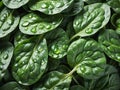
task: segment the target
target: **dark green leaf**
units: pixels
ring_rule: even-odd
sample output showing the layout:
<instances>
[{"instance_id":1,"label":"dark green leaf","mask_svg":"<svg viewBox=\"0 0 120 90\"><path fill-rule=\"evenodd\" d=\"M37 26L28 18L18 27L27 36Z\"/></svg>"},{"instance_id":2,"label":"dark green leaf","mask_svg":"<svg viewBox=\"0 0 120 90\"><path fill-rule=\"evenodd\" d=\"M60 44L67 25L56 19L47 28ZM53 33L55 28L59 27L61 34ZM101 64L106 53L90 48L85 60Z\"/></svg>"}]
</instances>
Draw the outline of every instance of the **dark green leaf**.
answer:
<instances>
[{"instance_id":1,"label":"dark green leaf","mask_svg":"<svg viewBox=\"0 0 120 90\"><path fill-rule=\"evenodd\" d=\"M106 64L106 59L103 52L102 52L100 47L98 43L95 41L91 39L89 40L84 39L80 39L76 41L75 41L69 46L67 56L67 60L69 65L76 70L78 74L85 78L91 79L96 78L100 75L101 75L101 71L102 73L104 69L104 65Z\"/></svg>"},{"instance_id":2,"label":"dark green leaf","mask_svg":"<svg viewBox=\"0 0 120 90\"><path fill-rule=\"evenodd\" d=\"M5 74L5 72L9 65L12 57L13 55L13 49L14 51L13 45L9 42L1 42L0 45L0 80Z\"/></svg>"},{"instance_id":3,"label":"dark green leaf","mask_svg":"<svg viewBox=\"0 0 120 90\"><path fill-rule=\"evenodd\" d=\"M14 52L14 59L12 67L12 72L13 76L17 81L18 82L21 84L25 85L29 85L33 84L39 80L45 71L48 60L48 53L46 41L42 36L22 36L24 37L20 39L17 39L19 43L16 44ZM26 37L28 38L23 38L25 37Z\"/></svg>"},{"instance_id":4,"label":"dark green leaf","mask_svg":"<svg viewBox=\"0 0 120 90\"><path fill-rule=\"evenodd\" d=\"M35 10L42 12L49 15L57 14L68 8L73 2L75 0L33 0L35 1L31 0L29 4L30 9L34 11Z\"/></svg>"},{"instance_id":5,"label":"dark green leaf","mask_svg":"<svg viewBox=\"0 0 120 90\"><path fill-rule=\"evenodd\" d=\"M99 37L99 41L101 45L103 50L107 55L108 57L112 58L112 59L117 61L120 62L120 37L119 36L114 30L110 29L105 29L104 31L100 33Z\"/></svg>"},{"instance_id":6,"label":"dark green leaf","mask_svg":"<svg viewBox=\"0 0 120 90\"><path fill-rule=\"evenodd\" d=\"M27 34L32 35L36 35L45 33L54 29L59 26L63 19L64 18L60 15L56 15L50 16L42 14L37 13L39 14L34 13L30 13L22 17L20 23L19 24L19 28L21 32Z\"/></svg>"}]
</instances>

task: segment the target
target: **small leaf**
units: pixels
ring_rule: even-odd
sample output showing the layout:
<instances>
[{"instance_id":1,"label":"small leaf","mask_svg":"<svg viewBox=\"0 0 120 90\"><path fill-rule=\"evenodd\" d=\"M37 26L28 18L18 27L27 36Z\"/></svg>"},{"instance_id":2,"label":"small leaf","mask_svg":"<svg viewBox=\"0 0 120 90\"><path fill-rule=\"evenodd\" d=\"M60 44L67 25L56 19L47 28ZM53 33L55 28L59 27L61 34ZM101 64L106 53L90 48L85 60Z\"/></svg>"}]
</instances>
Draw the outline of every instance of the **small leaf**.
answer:
<instances>
[{"instance_id":1,"label":"small leaf","mask_svg":"<svg viewBox=\"0 0 120 90\"><path fill-rule=\"evenodd\" d=\"M68 46L69 42L69 39L66 33L63 29L59 28L56 29L46 34L46 36L48 40L49 55L50 56L53 58L58 59L63 58L67 53Z\"/></svg>"}]
</instances>

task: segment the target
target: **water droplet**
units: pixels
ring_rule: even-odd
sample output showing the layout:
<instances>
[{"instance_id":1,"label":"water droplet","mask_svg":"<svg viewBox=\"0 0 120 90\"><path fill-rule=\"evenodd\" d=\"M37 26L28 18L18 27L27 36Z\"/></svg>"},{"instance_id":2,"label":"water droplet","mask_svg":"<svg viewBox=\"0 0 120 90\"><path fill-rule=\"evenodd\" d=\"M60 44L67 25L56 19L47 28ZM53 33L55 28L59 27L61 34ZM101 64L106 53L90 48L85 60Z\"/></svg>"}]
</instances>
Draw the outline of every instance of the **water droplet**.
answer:
<instances>
[{"instance_id":1,"label":"water droplet","mask_svg":"<svg viewBox=\"0 0 120 90\"><path fill-rule=\"evenodd\" d=\"M32 18L32 15L30 13L29 18Z\"/></svg>"},{"instance_id":2,"label":"water droplet","mask_svg":"<svg viewBox=\"0 0 120 90\"><path fill-rule=\"evenodd\" d=\"M3 58L6 59L8 58L8 54L6 52L5 55L4 54Z\"/></svg>"},{"instance_id":3,"label":"water droplet","mask_svg":"<svg viewBox=\"0 0 120 90\"><path fill-rule=\"evenodd\" d=\"M52 22L53 25L57 24L55 23L57 22Z\"/></svg>"},{"instance_id":4,"label":"water droplet","mask_svg":"<svg viewBox=\"0 0 120 90\"><path fill-rule=\"evenodd\" d=\"M3 21L5 20L5 17L1 17L0 20Z\"/></svg>"},{"instance_id":5,"label":"water droplet","mask_svg":"<svg viewBox=\"0 0 120 90\"><path fill-rule=\"evenodd\" d=\"M6 18L8 16L5 14L3 14L3 17Z\"/></svg>"},{"instance_id":6,"label":"water droplet","mask_svg":"<svg viewBox=\"0 0 120 90\"><path fill-rule=\"evenodd\" d=\"M44 27L43 23L42 25L41 23L39 26L39 29L43 29Z\"/></svg>"},{"instance_id":7,"label":"water droplet","mask_svg":"<svg viewBox=\"0 0 120 90\"><path fill-rule=\"evenodd\" d=\"M56 5L57 8L61 7L65 4L61 2L57 2Z\"/></svg>"},{"instance_id":8,"label":"water droplet","mask_svg":"<svg viewBox=\"0 0 120 90\"><path fill-rule=\"evenodd\" d=\"M50 10L55 8L54 7L53 5L49 5L49 7L48 7Z\"/></svg>"},{"instance_id":9,"label":"water droplet","mask_svg":"<svg viewBox=\"0 0 120 90\"><path fill-rule=\"evenodd\" d=\"M9 25L12 25L12 20L9 19L7 22Z\"/></svg>"},{"instance_id":10,"label":"water droplet","mask_svg":"<svg viewBox=\"0 0 120 90\"><path fill-rule=\"evenodd\" d=\"M36 33L37 32L35 28L31 29L32 34L33 33Z\"/></svg>"},{"instance_id":11,"label":"water droplet","mask_svg":"<svg viewBox=\"0 0 120 90\"><path fill-rule=\"evenodd\" d=\"M46 29L50 29L51 27L51 25L47 25L46 28Z\"/></svg>"},{"instance_id":12,"label":"water droplet","mask_svg":"<svg viewBox=\"0 0 120 90\"><path fill-rule=\"evenodd\" d=\"M36 20L37 18L36 17L32 17L32 20Z\"/></svg>"},{"instance_id":13,"label":"water droplet","mask_svg":"<svg viewBox=\"0 0 120 90\"><path fill-rule=\"evenodd\" d=\"M43 9L48 7L48 5L44 3L41 5L41 9L42 7Z\"/></svg>"},{"instance_id":14,"label":"water droplet","mask_svg":"<svg viewBox=\"0 0 120 90\"><path fill-rule=\"evenodd\" d=\"M19 2L21 2L21 0L16 0Z\"/></svg>"},{"instance_id":15,"label":"water droplet","mask_svg":"<svg viewBox=\"0 0 120 90\"><path fill-rule=\"evenodd\" d=\"M84 31L88 34L92 33L93 31L93 29L87 29Z\"/></svg>"},{"instance_id":16,"label":"water droplet","mask_svg":"<svg viewBox=\"0 0 120 90\"><path fill-rule=\"evenodd\" d=\"M26 32L28 29L28 27L25 27Z\"/></svg>"},{"instance_id":17,"label":"water droplet","mask_svg":"<svg viewBox=\"0 0 120 90\"><path fill-rule=\"evenodd\" d=\"M24 27L29 25L29 22L25 22L21 25L23 26L24 26Z\"/></svg>"}]
</instances>

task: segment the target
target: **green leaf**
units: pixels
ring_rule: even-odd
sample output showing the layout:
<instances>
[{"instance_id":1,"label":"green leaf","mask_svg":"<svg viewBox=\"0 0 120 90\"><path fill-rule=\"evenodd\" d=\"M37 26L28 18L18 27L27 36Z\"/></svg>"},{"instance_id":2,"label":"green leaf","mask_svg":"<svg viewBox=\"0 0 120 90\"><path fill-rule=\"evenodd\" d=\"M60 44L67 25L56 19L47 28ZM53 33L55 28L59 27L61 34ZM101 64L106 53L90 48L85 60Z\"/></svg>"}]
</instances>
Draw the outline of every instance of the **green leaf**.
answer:
<instances>
[{"instance_id":1,"label":"green leaf","mask_svg":"<svg viewBox=\"0 0 120 90\"><path fill-rule=\"evenodd\" d=\"M87 90L120 90L120 85L119 87L120 79L118 72L116 68L110 65L105 65L105 71L104 71L102 76L98 77L98 79L92 80L89 82L87 83L89 84L87 88L86 86ZM94 84L91 84L92 83Z\"/></svg>"},{"instance_id":2,"label":"green leaf","mask_svg":"<svg viewBox=\"0 0 120 90\"><path fill-rule=\"evenodd\" d=\"M14 30L15 30L15 29L17 26L19 22L20 17L19 16L14 10L11 10L7 8L4 8L0 13L0 38L2 38L6 36Z\"/></svg>"},{"instance_id":3,"label":"green leaf","mask_svg":"<svg viewBox=\"0 0 120 90\"><path fill-rule=\"evenodd\" d=\"M113 10L117 13L120 13L120 0L106 0L108 5L110 5Z\"/></svg>"},{"instance_id":4,"label":"green leaf","mask_svg":"<svg viewBox=\"0 0 120 90\"><path fill-rule=\"evenodd\" d=\"M85 2L89 4L95 3L102 2L102 0L82 0Z\"/></svg>"},{"instance_id":5,"label":"green leaf","mask_svg":"<svg viewBox=\"0 0 120 90\"><path fill-rule=\"evenodd\" d=\"M13 81L11 82L9 82L5 84L1 87L0 86L0 90L26 90L24 89L17 83Z\"/></svg>"},{"instance_id":6,"label":"green leaf","mask_svg":"<svg viewBox=\"0 0 120 90\"><path fill-rule=\"evenodd\" d=\"M100 3L94 3L96 4L92 4L85 6L83 12L79 13L75 18L73 24L76 34L71 38L74 38L78 36L83 37L92 35L96 33L97 32L107 24L110 18L110 7L108 5Z\"/></svg>"},{"instance_id":7,"label":"green leaf","mask_svg":"<svg viewBox=\"0 0 120 90\"><path fill-rule=\"evenodd\" d=\"M24 5L28 3L30 1L28 0L2 0L5 6L11 9L15 9L19 8Z\"/></svg>"},{"instance_id":8,"label":"green leaf","mask_svg":"<svg viewBox=\"0 0 120 90\"><path fill-rule=\"evenodd\" d=\"M66 74L56 71L53 71L44 76L43 80L42 78L42 83L41 83L37 86L35 86L33 90L69 90L69 88L72 78L73 77Z\"/></svg>"},{"instance_id":9,"label":"green leaf","mask_svg":"<svg viewBox=\"0 0 120 90\"><path fill-rule=\"evenodd\" d=\"M48 53L46 40L41 36L29 36L25 35L27 36L22 36L24 37L20 39L16 39L20 43L16 43L15 49L14 52L14 59L12 67L12 72L13 76L17 81L19 83L25 85L31 85L38 81L40 79L44 72L45 72L48 60Z\"/></svg>"},{"instance_id":10,"label":"green leaf","mask_svg":"<svg viewBox=\"0 0 120 90\"><path fill-rule=\"evenodd\" d=\"M57 14L68 8L73 2L75 0L33 0L35 1L31 0L29 3L29 6L31 10L36 11L36 10L49 15Z\"/></svg>"},{"instance_id":11,"label":"green leaf","mask_svg":"<svg viewBox=\"0 0 120 90\"><path fill-rule=\"evenodd\" d=\"M77 15L79 13L83 10L83 6L84 6L83 0L74 0L74 1L70 7L64 11L63 12L64 15L71 16Z\"/></svg>"},{"instance_id":12,"label":"green leaf","mask_svg":"<svg viewBox=\"0 0 120 90\"><path fill-rule=\"evenodd\" d=\"M10 63L11 59L13 55L13 49L14 51L13 45L9 42L1 42L0 47L0 79L5 75L5 71L6 71Z\"/></svg>"},{"instance_id":13,"label":"green leaf","mask_svg":"<svg viewBox=\"0 0 120 90\"><path fill-rule=\"evenodd\" d=\"M112 58L112 59L117 61L120 62L120 37L119 36L114 30L110 29L106 29L102 32L101 32L98 39L100 44L101 44L103 50L107 55L108 57Z\"/></svg>"},{"instance_id":14,"label":"green leaf","mask_svg":"<svg viewBox=\"0 0 120 90\"><path fill-rule=\"evenodd\" d=\"M19 24L19 28L21 32L27 34L32 35L36 35L45 33L54 29L59 26L63 19L64 18L60 15L54 15L50 16L42 14L37 13L39 14L34 13L30 13L26 15L21 18L21 20Z\"/></svg>"},{"instance_id":15,"label":"green leaf","mask_svg":"<svg viewBox=\"0 0 120 90\"><path fill-rule=\"evenodd\" d=\"M101 76L101 72L103 72L104 68L105 63L106 65L106 59L103 52L102 52L100 47L98 43L94 40L90 39L91 40L84 39L80 39L75 41L69 46L67 54L67 60L69 65L76 70L78 74L85 78L90 79L97 78L100 74Z\"/></svg>"},{"instance_id":16,"label":"green leaf","mask_svg":"<svg viewBox=\"0 0 120 90\"><path fill-rule=\"evenodd\" d=\"M66 32L61 28L58 28L46 34L46 36L48 40L49 55L50 56L53 58L58 59L63 58L67 53L68 46L69 42L69 39Z\"/></svg>"}]
</instances>

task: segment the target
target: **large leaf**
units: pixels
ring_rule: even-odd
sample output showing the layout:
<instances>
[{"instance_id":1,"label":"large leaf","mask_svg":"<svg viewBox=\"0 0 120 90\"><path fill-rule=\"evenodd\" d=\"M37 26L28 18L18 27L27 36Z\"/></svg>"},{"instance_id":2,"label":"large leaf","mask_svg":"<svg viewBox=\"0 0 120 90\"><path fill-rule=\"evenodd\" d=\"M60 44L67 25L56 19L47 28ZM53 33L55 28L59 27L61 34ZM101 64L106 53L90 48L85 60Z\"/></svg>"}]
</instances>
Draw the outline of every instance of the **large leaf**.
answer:
<instances>
[{"instance_id":1,"label":"large leaf","mask_svg":"<svg viewBox=\"0 0 120 90\"><path fill-rule=\"evenodd\" d=\"M69 43L69 39L66 32L62 29L60 28L58 28L52 31L47 34L46 35L46 36L48 40L49 55L53 58L59 59L63 57L67 54L68 45Z\"/></svg>"},{"instance_id":2,"label":"large leaf","mask_svg":"<svg viewBox=\"0 0 120 90\"><path fill-rule=\"evenodd\" d=\"M34 13L30 13L22 17L20 22L19 27L20 31L26 34L32 35L36 35L45 33L54 29L59 26L63 18L61 15L54 15L50 16L42 14L37 13L39 14Z\"/></svg>"},{"instance_id":3,"label":"large leaf","mask_svg":"<svg viewBox=\"0 0 120 90\"><path fill-rule=\"evenodd\" d=\"M96 33L97 32L107 24L110 18L110 7L108 5L100 3L94 3L96 4L92 4L85 6L83 12L79 13L75 18L73 24L76 34L71 38L74 38L78 36L83 37L92 35Z\"/></svg>"},{"instance_id":4,"label":"large leaf","mask_svg":"<svg viewBox=\"0 0 120 90\"><path fill-rule=\"evenodd\" d=\"M24 5L28 3L30 1L28 0L2 0L6 7L13 9L15 9L19 8Z\"/></svg>"},{"instance_id":5,"label":"large leaf","mask_svg":"<svg viewBox=\"0 0 120 90\"><path fill-rule=\"evenodd\" d=\"M12 73L14 78L21 84L25 85L29 85L33 84L39 80L45 71L46 70L46 66L48 61L48 53L46 41L42 36L23 36L28 38L15 39L20 43L16 43L15 49L14 52L14 59L12 67Z\"/></svg>"},{"instance_id":6,"label":"large leaf","mask_svg":"<svg viewBox=\"0 0 120 90\"><path fill-rule=\"evenodd\" d=\"M32 10L36 10L44 13L50 15L56 14L61 12L66 9L71 5L74 0L33 0L35 1L31 0L29 4L30 9Z\"/></svg>"},{"instance_id":7,"label":"large leaf","mask_svg":"<svg viewBox=\"0 0 120 90\"><path fill-rule=\"evenodd\" d=\"M120 62L120 37L119 36L114 30L110 29L105 29L104 31L100 33L99 37L99 41L102 47L102 48L107 55L108 57L112 58L112 59L117 61Z\"/></svg>"},{"instance_id":8,"label":"large leaf","mask_svg":"<svg viewBox=\"0 0 120 90\"><path fill-rule=\"evenodd\" d=\"M78 74L85 78L91 79L96 78L101 74L102 71L103 73L105 62L106 64L106 60L103 52L102 52L100 47L98 43L95 41L91 39L89 40L84 39L80 39L76 41L75 41L69 46L67 56L67 60L69 65L76 70Z\"/></svg>"},{"instance_id":9,"label":"large leaf","mask_svg":"<svg viewBox=\"0 0 120 90\"><path fill-rule=\"evenodd\" d=\"M71 87L70 90L87 90L87 89L80 85L75 85Z\"/></svg>"},{"instance_id":10,"label":"large leaf","mask_svg":"<svg viewBox=\"0 0 120 90\"><path fill-rule=\"evenodd\" d=\"M5 71L6 71L10 63L11 59L13 55L13 49L14 51L13 45L9 42L1 42L0 45L0 79L5 75Z\"/></svg>"},{"instance_id":11,"label":"large leaf","mask_svg":"<svg viewBox=\"0 0 120 90\"><path fill-rule=\"evenodd\" d=\"M20 17L19 16L14 10L11 10L7 8L4 8L0 13L0 38L5 37L6 36L14 30L15 30L15 29L17 26L19 22Z\"/></svg>"},{"instance_id":12,"label":"large leaf","mask_svg":"<svg viewBox=\"0 0 120 90\"><path fill-rule=\"evenodd\" d=\"M38 86L34 86L36 87L32 90L69 90L69 86L71 82L72 78L72 77L73 76L69 75L56 71L52 71L54 72L51 72L44 76L43 81L42 79L42 84L41 82Z\"/></svg>"}]
</instances>

